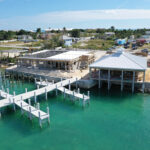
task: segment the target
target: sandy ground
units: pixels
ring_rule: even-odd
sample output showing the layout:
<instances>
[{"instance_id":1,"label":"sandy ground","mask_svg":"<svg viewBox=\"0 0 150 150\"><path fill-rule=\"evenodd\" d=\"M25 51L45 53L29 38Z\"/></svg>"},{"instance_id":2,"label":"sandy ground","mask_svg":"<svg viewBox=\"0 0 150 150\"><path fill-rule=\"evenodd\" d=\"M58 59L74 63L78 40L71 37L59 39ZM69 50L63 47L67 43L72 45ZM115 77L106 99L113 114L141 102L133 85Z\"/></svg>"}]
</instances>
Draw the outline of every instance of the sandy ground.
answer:
<instances>
[{"instance_id":1,"label":"sandy ground","mask_svg":"<svg viewBox=\"0 0 150 150\"><path fill-rule=\"evenodd\" d=\"M146 72L146 76L145 80L146 82L150 82L150 68L148 68Z\"/></svg>"},{"instance_id":2,"label":"sandy ground","mask_svg":"<svg viewBox=\"0 0 150 150\"><path fill-rule=\"evenodd\" d=\"M149 67L146 71L146 73L145 76L146 74L145 78L145 82L150 82L150 69ZM142 81L143 79L143 73L139 73L138 77L139 81Z\"/></svg>"}]
</instances>

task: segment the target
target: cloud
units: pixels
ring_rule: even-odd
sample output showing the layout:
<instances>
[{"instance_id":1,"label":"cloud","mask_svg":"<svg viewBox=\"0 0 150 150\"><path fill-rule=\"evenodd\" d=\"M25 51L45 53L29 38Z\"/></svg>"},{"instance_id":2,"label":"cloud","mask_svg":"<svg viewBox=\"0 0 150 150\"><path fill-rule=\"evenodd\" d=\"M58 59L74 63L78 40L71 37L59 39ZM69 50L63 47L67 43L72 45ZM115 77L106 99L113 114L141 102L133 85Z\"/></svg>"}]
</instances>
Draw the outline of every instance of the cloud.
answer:
<instances>
[{"instance_id":1,"label":"cloud","mask_svg":"<svg viewBox=\"0 0 150 150\"><path fill-rule=\"evenodd\" d=\"M78 11L72 11L56 12L52 12L43 14L33 17L34 20L40 20L46 22L48 21L55 22L68 21L66 22L79 21L96 20L115 20L136 19L150 19L150 10L139 9L135 10L131 9L113 9L109 10L96 10Z\"/></svg>"},{"instance_id":2,"label":"cloud","mask_svg":"<svg viewBox=\"0 0 150 150\"><path fill-rule=\"evenodd\" d=\"M15 27L16 26L22 27L27 26L32 27L30 26L46 25L61 24L65 24L78 23L83 22L90 21L109 20L127 20L140 19L138 20L145 19L150 19L150 9L111 9L107 10L93 10L75 11L66 11L50 12L33 16L21 16L10 18L4 19L0 19L0 26L6 26L10 25Z\"/></svg>"}]
</instances>

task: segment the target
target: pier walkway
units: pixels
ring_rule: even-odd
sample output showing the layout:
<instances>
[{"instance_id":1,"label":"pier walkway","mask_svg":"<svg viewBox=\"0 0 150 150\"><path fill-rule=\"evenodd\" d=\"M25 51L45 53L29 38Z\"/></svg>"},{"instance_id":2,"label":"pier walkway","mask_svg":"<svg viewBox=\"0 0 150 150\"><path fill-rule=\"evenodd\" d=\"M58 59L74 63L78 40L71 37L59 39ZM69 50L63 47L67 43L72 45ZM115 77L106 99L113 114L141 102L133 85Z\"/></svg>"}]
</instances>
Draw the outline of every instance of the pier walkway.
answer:
<instances>
[{"instance_id":1,"label":"pier walkway","mask_svg":"<svg viewBox=\"0 0 150 150\"><path fill-rule=\"evenodd\" d=\"M49 108L47 108L47 113L44 112L39 109L39 105L38 104L38 108L31 106L30 98L34 97L34 102L37 103L37 96L44 94L45 94L46 99L47 101L47 96L48 92L55 90L56 90L56 94L58 89L59 88L63 88L63 86L66 86L71 84L77 81L77 79L75 78L70 78L72 79L63 80L60 82L53 84L47 84L47 86L28 92L26 88L26 92L22 94L16 95L15 92L11 96L9 93L9 89L7 89L7 93L3 91L3 86L1 91L0 89L0 97L6 98L2 100L0 100L0 108L7 107L5 106L13 105L15 110L15 105L16 105L21 108L22 114L24 110L25 111L29 113L30 120L31 118L32 120L32 116L38 117L40 126L42 125L41 122L42 120L47 119L48 119L48 122L50 122L49 117ZM28 103L27 103L23 100L27 100L28 98Z\"/></svg>"},{"instance_id":2,"label":"pier walkway","mask_svg":"<svg viewBox=\"0 0 150 150\"><path fill-rule=\"evenodd\" d=\"M47 113L44 112L40 110L39 106L39 102L37 106L39 107L36 108L31 105L31 102L29 98L28 103L26 103L26 102L22 100L16 101L14 98L14 96L7 93L1 90L0 91L0 96L7 99L1 100L0 101L0 108L13 104L14 106L14 110L16 109L15 106L16 105L21 108L21 112L23 113L23 111L28 112L30 120L32 119L32 115L33 116L39 119L39 123L41 127L42 126L42 122L44 119L48 119L49 124L50 122L49 116L50 118L49 112L49 108L47 108ZM12 100L13 98L13 102Z\"/></svg>"},{"instance_id":3,"label":"pier walkway","mask_svg":"<svg viewBox=\"0 0 150 150\"><path fill-rule=\"evenodd\" d=\"M67 95L65 94L72 96L77 99L82 99L83 101L83 106L85 102L88 102L89 103L90 98L90 94L88 90L88 96L84 95L85 94L80 94L80 90L79 88L77 92L73 91L71 91L70 83L69 85L69 89L67 89L64 87L58 87L57 89L62 92L64 93L64 97ZM47 86L55 84L47 81L40 81L35 83L39 86ZM77 79L76 80L77 82Z\"/></svg>"}]
</instances>

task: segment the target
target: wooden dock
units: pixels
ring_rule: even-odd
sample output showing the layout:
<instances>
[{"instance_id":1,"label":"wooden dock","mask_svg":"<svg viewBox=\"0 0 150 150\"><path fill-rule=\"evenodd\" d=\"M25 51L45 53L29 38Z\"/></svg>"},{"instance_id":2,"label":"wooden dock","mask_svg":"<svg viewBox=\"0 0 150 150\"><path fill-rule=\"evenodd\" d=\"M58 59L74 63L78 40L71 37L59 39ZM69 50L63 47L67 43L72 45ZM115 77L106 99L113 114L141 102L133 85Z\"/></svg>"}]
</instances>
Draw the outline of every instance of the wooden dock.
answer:
<instances>
[{"instance_id":1,"label":"wooden dock","mask_svg":"<svg viewBox=\"0 0 150 150\"><path fill-rule=\"evenodd\" d=\"M16 105L21 108L21 113L23 114L24 111L28 113L30 119L31 121L33 116L39 119L39 123L41 128L42 126L42 121L46 119L48 119L49 124L50 123L50 119L49 116L50 118L49 112L49 108L47 108L47 113L44 112L40 110L39 106L39 102L37 106L39 107L36 108L31 105L31 102L29 98L28 102L29 103L27 103L21 99L22 100L17 101L15 100L15 96L9 94L1 90L0 91L0 96L7 99L1 100L0 101L0 108L5 107L12 104L14 105L14 110L16 109L15 105Z\"/></svg>"},{"instance_id":2,"label":"wooden dock","mask_svg":"<svg viewBox=\"0 0 150 150\"><path fill-rule=\"evenodd\" d=\"M57 91L58 90L64 93L64 97L65 99L66 95L70 95L71 96L75 99L78 100L78 99L82 99L83 101L83 108L86 102L87 103L89 104L90 98L90 94L88 90L88 96L84 95L85 94L80 94L80 90L79 88L77 92L73 91L71 91L71 85L70 87L71 83L67 84L69 85L69 89L66 88L62 86L61 87L57 87ZM55 82L42 81L40 78L40 81L35 83L39 86L45 87L43 86L46 86L53 85L54 83ZM77 83L77 78L76 81Z\"/></svg>"},{"instance_id":3,"label":"wooden dock","mask_svg":"<svg viewBox=\"0 0 150 150\"><path fill-rule=\"evenodd\" d=\"M28 112L30 120L31 118L32 120L32 116L33 116L39 119L39 123L41 127L42 125L42 120L47 119L48 119L48 122L50 122L49 116L49 108L47 108L47 113L44 112L40 110L39 106L39 102L38 105L38 107L36 108L32 106L31 105L30 98L34 97L34 102L37 103L37 96L44 94L47 100L47 96L48 92L55 90L56 90L56 94L58 89L59 90L65 93L65 94L72 95L75 97L82 99L83 99L84 102L90 98L82 94L71 91L63 87L69 85L69 88L72 83L76 82L80 79L74 78L70 78L72 79L62 80L59 82L54 84L46 82L46 86L41 88L35 89L37 90L30 91L28 92L26 88L26 92L22 94L16 95L15 92L11 96L9 93L9 89L7 89L7 92L5 92L2 90L0 90L0 96L6 99L0 100L0 108L7 107L5 106L13 105L15 110L15 105L16 105L21 108L21 112L23 113L24 111L27 112ZM28 103L27 103L23 100L28 100ZM42 84L41 81L40 83Z\"/></svg>"}]
</instances>

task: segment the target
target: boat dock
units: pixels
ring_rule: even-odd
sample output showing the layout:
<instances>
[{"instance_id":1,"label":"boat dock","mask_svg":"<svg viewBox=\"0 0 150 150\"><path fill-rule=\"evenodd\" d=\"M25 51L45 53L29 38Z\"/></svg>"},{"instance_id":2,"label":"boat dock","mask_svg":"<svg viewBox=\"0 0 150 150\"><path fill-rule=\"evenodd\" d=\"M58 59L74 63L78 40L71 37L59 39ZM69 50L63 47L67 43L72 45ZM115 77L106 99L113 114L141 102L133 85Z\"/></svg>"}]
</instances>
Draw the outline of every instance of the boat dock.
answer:
<instances>
[{"instance_id":1,"label":"boat dock","mask_svg":"<svg viewBox=\"0 0 150 150\"><path fill-rule=\"evenodd\" d=\"M46 119L48 120L48 123L50 123L50 118L49 109L47 106L47 113L44 112L40 110L40 105L41 104L37 103L37 108L36 108L31 105L31 101L32 100L28 99L28 103L27 103L24 101L22 99L17 101L16 99L15 101L15 96L9 94L1 90L0 91L0 96L7 99L1 100L0 101L0 108L8 106L12 104L13 104L14 111L16 110L16 106L17 106L21 108L21 112L23 115L24 111L28 113L30 119L31 121L33 116L39 119L39 123L41 128L42 126L42 121Z\"/></svg>"},{"instance_id":2,"label":"boat dock","mask_svg":"<svg viewBox=\"0 0 150 150\"><path fill-rule=\"evenodd\" d=\"M80 94L80 89L78 88L77 92L73 91L71 91L71 85L69 80L69 88L68 86L69 89L66 88L62 86L61 87L57 87L57 90L61 91L63 94L65 99L66 95L68 95L72 96L74 100L76 100L81 99L82 101L82 106L84 107L86 102L87 103L89 104L90 102L90 92L88 91L87 95L83 94ZM49 82L46 80L47 81L42 81L40 77L40 81L38 82L37 83L35 78L35 81L38 87L40 86L44 86L42 87L52 85L54 84L54 80L53 82ZM77 88L77 78L76 80L76 90ZM57 93L56 94L57 96Z\"/></svg>"},{"instance_id":3,"label":"boat dock","mask_svg":"<svg viewBox=\"0 0 150 150\"><path fill-rule=\"evenodd\" d=\"M82 99L83 101L83 107L85 106L85 102L89 102L90 97L89 96L89 91L87 96L83 94L80 94L80 90L78 88L78 92L72 91L71 90L71 84L78 81L80 79L74 78L70 78L72 79L61 80L60 82L56 83L50 83L46 81L45 80L46 86L43 81L39 81L41 82L38 84L42 86L44 85L44 87L39 88L39 86L38 87L36 90L30 91L28 92L26 87L25 92L25 93L17 95L16 95L14 91L12 96L9 94L9 90L7 87L7 92L5 92L3 87L2 85L2 90L0 90L0 97L6 98L2 100L0 100L0 108L7 107L5 106L13 105L15 111L16 108L14 107L17 106L21 108L21 113L23 114L24 111L28 113L29 114L29 118L32 119L32 115L33 116L39 119L39 124L41 128L42 126L42 121L46 119L47 119L50 124L50 119L49 108L47 108L47 113L44 112L40 110L40 106L38 102L37 104L37 96L44 94L45 94L45 98L47 101L48 97L47 97L48 92L50 92L54 90L56 90L56 95L58 94L58 90L64 93L64 98L67 93L67 95L71 95L75 98ZM34 101L37 106L36 108L32 106L31 107L31 102L30 98L31 98L34 97ZM69 90L63 87L66 86L69 85ZM28 103L25 102L25 100L28 100Z\"/></svg>"}]
</instances>

